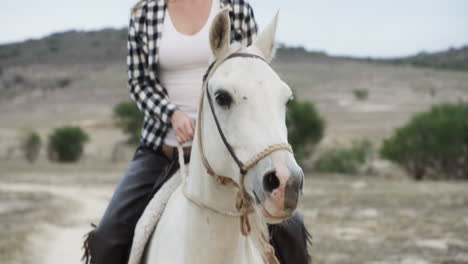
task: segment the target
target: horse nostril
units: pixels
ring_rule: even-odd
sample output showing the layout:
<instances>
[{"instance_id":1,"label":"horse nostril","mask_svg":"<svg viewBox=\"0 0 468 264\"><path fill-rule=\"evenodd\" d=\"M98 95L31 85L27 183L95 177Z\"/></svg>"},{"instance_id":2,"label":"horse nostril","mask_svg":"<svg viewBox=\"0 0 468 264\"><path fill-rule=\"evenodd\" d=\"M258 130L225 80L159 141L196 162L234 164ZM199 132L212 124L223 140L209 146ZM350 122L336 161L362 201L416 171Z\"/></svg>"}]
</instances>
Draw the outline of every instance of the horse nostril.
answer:
<instances>
[{"instance_id":1,"label":"horse nostril","mask_svg":"<svg viewBox=\"0 0 468 264\"><path fill-rule=\"evenodd\" d=\"M276 189L280 186L280 182L277 176L276 177L276 172L275 170L266 174L263 179L263 187L266 192L271 192Z\"/></svg>"}]
</instances>

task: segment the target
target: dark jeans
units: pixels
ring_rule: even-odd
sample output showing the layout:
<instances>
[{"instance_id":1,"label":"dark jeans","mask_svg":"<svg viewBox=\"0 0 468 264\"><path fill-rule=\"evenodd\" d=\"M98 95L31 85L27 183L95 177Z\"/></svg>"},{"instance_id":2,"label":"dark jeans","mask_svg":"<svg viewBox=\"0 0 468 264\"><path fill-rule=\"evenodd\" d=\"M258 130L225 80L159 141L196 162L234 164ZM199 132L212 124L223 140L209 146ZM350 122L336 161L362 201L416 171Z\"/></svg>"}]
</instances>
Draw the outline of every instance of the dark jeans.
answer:
<instances>
[{"instance_id":1,"label":"dark jeans","mask_svg":"<svg viewBox=\"0 0 468 264\"><path fill-rule=\"evenodd\" d=\"M137 150L131 163L125 175L121 180L117 187L101 221L97 227L89 233L85 243L85 255L88 262L94 264L114 264L127 263L135 227L137 222L153 195L170 177L178 168L178 162L170 160L161 152L156 152L146 147L140 146ZM302 264L308 261L307 246L307 235L301 215L297 214L288 223L269 226L271 242L281 263Z\"/></svg>"}]
</instances>

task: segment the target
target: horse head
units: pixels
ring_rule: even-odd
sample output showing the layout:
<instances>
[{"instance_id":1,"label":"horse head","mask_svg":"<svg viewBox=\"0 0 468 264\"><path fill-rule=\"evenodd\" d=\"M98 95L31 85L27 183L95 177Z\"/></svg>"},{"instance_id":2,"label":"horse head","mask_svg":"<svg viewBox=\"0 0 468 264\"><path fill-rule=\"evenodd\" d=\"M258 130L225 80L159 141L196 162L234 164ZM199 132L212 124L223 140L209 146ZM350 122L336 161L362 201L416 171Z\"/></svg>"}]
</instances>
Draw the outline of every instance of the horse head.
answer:
<instances>
[{"instance_id":1,"label":"horse head","mask_svg":"<svg viewBox=\"0 0 468 264\"><path fill-rule=\"evenodd\" d=\"M204 146L206 159L210 161L213 169L216 173L230 178L235 182L244 187L245 191L255 203L255 208L262 213L268 223L278 223L291 217L295 211L302 188L304 176L292 153L283 148L263 154L269 147L288 142L286 122L285 122L287 106L292 97L292 92L288 85L282 81L269 64L275 53L274 41L277 22L277 15L250 47L242 47L239 43L230 44L231 28L228 10L223 10L214 19L210 32L210 45L215 58L215 63L204 88L207 95L203 97L203 120L202 134L203 141L210 142ZM239 170L240 165L232 160L248 161L256 156L260 158L246 171ZM240 53L253 56L231 56ZM222 135L229 144L223 143Z\"/></svg>"}]
</instances>

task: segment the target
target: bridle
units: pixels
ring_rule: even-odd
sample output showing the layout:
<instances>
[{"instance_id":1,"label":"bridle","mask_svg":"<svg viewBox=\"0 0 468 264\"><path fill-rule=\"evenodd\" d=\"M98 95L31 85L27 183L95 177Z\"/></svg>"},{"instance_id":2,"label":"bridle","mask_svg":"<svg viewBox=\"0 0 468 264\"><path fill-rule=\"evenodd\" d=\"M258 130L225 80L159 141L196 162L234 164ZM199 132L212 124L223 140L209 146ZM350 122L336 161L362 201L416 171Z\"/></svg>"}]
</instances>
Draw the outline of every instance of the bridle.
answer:
<instances>
[{"instance_id":1,"label":"bridle","mask_svg":"<svg viewBox=\"0 0 468 264\"><path fill-rule=\"evenodd\" d=\"M210 108L212 114L218 131L225 146L236 163L238 165L241 175L245 175L251 167L252 168L259 160L257 159L252 159L246 163L243 163L237 156L234 150L227 140L224 134L219 122L216 114L214 108L212 97L208 89L208 81L207 79L210 72L214 72L214 69L212 69L211 65L215 65L213 62L208 69L206 74L204 76L203 80L205 84L204 87L204 92L206 93ZM222 61L224 62L232 58L240 57L260 59L269 65L263 58L259 56L254 54L244 53L232 53ZM275 144L274 146L282 145L286 146L287 150L290 150L290 145L282 143L283 144ZM272 150L272 151L262 155L260 159L266 156L276 150ZM201 140L201 136L199 136L198 139L200 144ZM202 147L201 149L202 153L203 151ZM207 167L212 168L208 165Z\"/></svg>"},{"instance_id":2,"label":"bridle","mask_svg":"<svg viewBox=\"0 0 468 264\"><path fill-rule=\"evenodd\" d=\"M269 65L269 63L259 56L254 54L239 52L234 52L229 54L228 54L210 64L203 78L203 89L199 107L197 125L197 141L198 143L200 156L207 173L213 177L219 184L226 185L234 185L239 189L236 201L236 208L238 211L241 218L241 231L243 235L248 235L251 230L247 215L253 212L252 198L246 191L244 183L245 176L249 170L257 164L261 160L275 151L284 150L288 151L292 153L292 147L287 143L274 144L268 147L261 152L255 155L245 163L241 161L228 141L222 129L215 111L213 100L208 88L209 79L221 64L230 59L239 57L257 59L263 61ZM230 178L217 174L211 166L205 155L203 144L201 126L202 128L202 116L204 96L206 94L212 115L214 119L219 134L225 146L236 163L240 172L240 180L239 184L234 181Z\"/></svg>"},{"instance_id":3,"label":"bridle","mask_svg":"<svg viewBox=\"0 0 468 264\"><path fill-rule=\"evenodd\" d=\"M238 191L235 205L238 212L222 211L208 205L189 194L183 186L183 193L185 197L200 207L208 209L216 213L229 216L240 217L240 225L241 233L245 236L250 235L251 227L248 215L254 211L253 206L253 199L246 191L244 183L245 176L249 170L255 166L259 161L276 151L283 150L293 152L291 146L287 143L280 143L271 145L255 155L251 159L246 162L242 162L236 154L233 148L227 139L221 127L220 123L216 114L212 97L208 89L208 83L209 79L220 65L229 59L242 57L262 60L269 65L269 63L259 56L254 54L239 52L234 52L224 56L211 63L203 77L203 89L199 105L197 131L197 140L199 152L202 162L208 174L214 178L216 182L222 185L232 185L238 188ZM219 134L230 155L236 163L240 172L240 182L237 183L229 177L221 176L214 171L206 157L204 150L202 136L202 116L205 93ZM279 263L274 253L274 250L268 242L268 238L261 238L264 245L265 254L271 263ZM179 161L183 174L185 169L184 165L182 149L179 145Z\"/></svg>"}]
</instances>

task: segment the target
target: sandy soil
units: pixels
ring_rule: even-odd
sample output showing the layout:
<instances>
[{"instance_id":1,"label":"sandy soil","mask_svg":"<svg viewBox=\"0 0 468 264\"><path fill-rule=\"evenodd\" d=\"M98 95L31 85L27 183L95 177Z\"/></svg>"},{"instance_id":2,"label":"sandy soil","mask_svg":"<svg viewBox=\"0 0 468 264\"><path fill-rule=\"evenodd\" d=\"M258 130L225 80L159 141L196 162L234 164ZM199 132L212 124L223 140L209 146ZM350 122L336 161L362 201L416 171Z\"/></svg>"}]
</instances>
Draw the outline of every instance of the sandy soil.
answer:
<instances>
[{"instance_id":1,"label":"sandy soil","mask_svg":"<svg viewBox=\"0 0 468 264\"><path fill-rule=\"evenodd\" d=\"M458 183L430 182L418 183L407 180L388 180L371 177L345 177L334 175L322 175L307 179L307 188L302 204L302 211L305 216L306 222L314 237L313 255L315 264L332 263L406 264L453 263L468 263L468 188L468 183Z\"/></svg>"},{"instance_id":2,"label":"sandy soil","mask_svg":"<svg viewBox=\"0 0 468 264\"><path fill-rule=\"evenodd\" d=\"M458 264L468 263L468 187L468 183L460 182L429 182L419 183L399 178L388 179L362 176L354 177L335 175L314 175L307 177L306 186L300 209L313 236L313 244L312 248L314 263L397 264L427 264L431 263ZM0 193L19 193L42 194L50 198L54 197L65 205L59 208L60 213L53 220L45 218L36 222L34 230L27 234L27 249L24 249L29 258L10 257L9 261L1 263L42 263L47 264L70 263L80 263L82 237L89 229L89 222L96 222L101 215L114 187L107 181L117 181L119 176L117 169L108 168L115 173L103 176L108 178L105 183L93 187L83 184L70 167L62 172L61 177L69 179L64 182L52 183L56 177L49 177L35 183L27 183L27 179L34 174L22 174L16 183L0 177ZM45 204L43 200L36 203L32 199L31 203L37 205ZM90 173L84 169L83 174Z\"/></svg>"},{"instance_id":3,"label":"sandy soil","mask_svg":"<svg viewBox=\"0 0 468 264\"><path fill-rule=\"evenodd\" d=\"M34 259L34 263L60 264L67 263L80 263L81 253L81 247L84 234L90 230L90 223L95 221L103 212L107 203L108 197L111 190L108 188L89 188L44 184L10 183L1 183L0 188L0 192L7 193L40 193L49 195L66 202L66 207L61 209L67 213L60 215L54 222L42 221L35 222L34 232L31 233L28 240L30 244L27 251L30 260ZM11 261L16 261L19 259L11 259Z\"/></svg>"}]
</instances>

